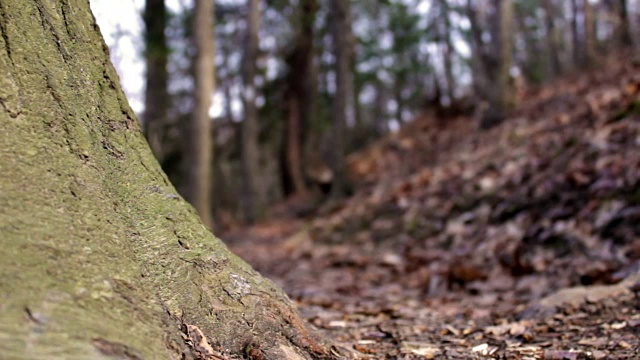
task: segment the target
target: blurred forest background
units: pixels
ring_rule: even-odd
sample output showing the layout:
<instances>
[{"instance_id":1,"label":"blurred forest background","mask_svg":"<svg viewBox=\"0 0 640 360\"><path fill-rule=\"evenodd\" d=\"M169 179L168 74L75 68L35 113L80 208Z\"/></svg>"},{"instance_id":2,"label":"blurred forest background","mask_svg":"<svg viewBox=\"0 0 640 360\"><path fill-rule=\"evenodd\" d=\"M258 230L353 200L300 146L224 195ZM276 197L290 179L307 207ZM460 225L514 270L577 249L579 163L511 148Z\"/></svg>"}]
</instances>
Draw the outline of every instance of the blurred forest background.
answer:
<instances>
[{"instance_id":1,"label":"blurred forest background","mask_svg":"<svg viewBox=\"0 0 640 360\"><path fill-rule=\"evenodd\" d=\"M114 62L153 151L174 185L196 208L205 222L218 231L258 221L275 213L273 204L285 202L301 217L321 206L328 206L351 192L350 155L418 117L431 118L435 127L462 115L467 119L466 126L482 131L502 122L532 91L564 74L597 68L606 54L640 46L640 1L626 0L282 0L210 1L141 0L133 2L135 14L126 14L110 0L90 0L109 44ZM137 92L135 77L142 73Z\"/></svg>"}]
</instances>

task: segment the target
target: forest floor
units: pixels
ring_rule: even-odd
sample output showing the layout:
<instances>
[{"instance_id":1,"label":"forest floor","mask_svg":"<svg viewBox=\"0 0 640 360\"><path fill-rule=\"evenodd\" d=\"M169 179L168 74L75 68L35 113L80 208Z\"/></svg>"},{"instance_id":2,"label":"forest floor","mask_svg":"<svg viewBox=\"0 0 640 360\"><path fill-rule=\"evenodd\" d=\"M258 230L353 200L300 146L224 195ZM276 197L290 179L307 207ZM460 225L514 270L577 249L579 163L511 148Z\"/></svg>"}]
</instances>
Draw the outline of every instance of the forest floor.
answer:
<instances>
[{"instance_id":1,"label":"forest floor","mask_svg":"<svg viewBox=\"0 0 640 360\"><path fill-rule=\"evenodd\" d=\"M603 69L561 80L526 93L518 108L503 124L486 131L477 131L477 119L462 117L439 121L429 116L420 117L395 133L348 158L355 194L338 204L322 207L309 219L296 218L293 211L281 211L276 219L248 228L235 229L221 236L235 252L284 289L298 306L302 315L336 345L333 350L348 359L640 359L640 67L622 59L609 61Z\"/></svg>"}]
</instances>

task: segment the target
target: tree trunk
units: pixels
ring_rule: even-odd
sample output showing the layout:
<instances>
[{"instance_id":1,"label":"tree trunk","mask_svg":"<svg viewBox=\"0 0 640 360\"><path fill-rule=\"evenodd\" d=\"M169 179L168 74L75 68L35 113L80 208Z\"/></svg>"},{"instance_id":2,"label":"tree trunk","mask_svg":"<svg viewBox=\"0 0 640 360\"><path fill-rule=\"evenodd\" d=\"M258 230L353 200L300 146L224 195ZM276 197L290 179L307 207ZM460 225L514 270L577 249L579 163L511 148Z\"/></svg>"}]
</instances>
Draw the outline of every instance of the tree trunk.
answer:
<instances>
[{"instance_id":1,"label":"tree trunk","mask_svg":"<svg viewBox=\"0 0 640 360\"><path fill-rule=\"evenodd\" d=\"M0 7L0 199L0 355L8 359L215 359L218 353L240 357L251 351L255 358L274 359L310 359L323 357L327 352L306 329L286 296L232 253L204 227L191 207L176 194L145 142L137 120L128 104L87 1L1 0Z\"/></svg>"},{"instance_id":2,"label":"tree trunk","mask_svg":"<svg viewBox=\"0 0 640 360\"><path fill-rule=\"evenodd\" d=\"M510 77L510 71L513 61L513 0L496 0L496 5L498 13L498 17L497 22L499 27L496 47L499 58L497 63L496 76L496 97L492 106L503 112L513 107L515 101L514 94L513 83Z\"/></svg>"},{"instance_id":3,"label":"tree trunk","mask_svg":"<svg viewBox=\"0 0 640 360\"><path fill-rule=\"evenodd\" d=\"M573 14L572 21L572 28L574 47L574 61L578 66L583 68L592 66L596 59L596 43L595 20L595 16L593 7L588 0L580 0L580 7L577 0L572 0L572 10ZM582 23L579 22L579 12L582 11Z\"/></svg>"},{"instance_id":4,"label":"tree trunk","mask_svg":"<svg viewBox=\"0 0 640 360\"><path fill-rule=\"evenodd\" d=\"M255 79L257 71L257 60L259 49L259 42L258 33L260 25L260 0L248 0L248 22L243 63L243 76L244 90L243 94L244 112L244 119L242 125L242 163L243 185L241 196L242 207L245 219L248 223L252 223L258 218L258 209L261 205L257 183L260 173L259 163L258 142L259 129L258 124L258 113L256 104L257 90Z\"/></svg>"},{"instance_id":5,"label":"tree trunk","mask_svg":"<svg viewBox=\"0 0 640 360\"><path fill-rule=\"evenodd\" d=\"M521 62L520 67L525 78L529 82L535 84L540 84L545 78L545 70L543 66L544 61L541 57L543 54L539 42L539 37L536 33L535 29L530 29L527 19L531 14L527 13L526 9L520 9L520 11L516 11L514 18L518 28L513 31L519 33L524 43L523 56L521 56Z\"/></svg>"},{"instance_id":6,"label":"tree trunk","mask_svg":"<svg viewBox=\"0 0 640 360\"><path fill-rule=\"evenodd\" d=\"M455 81L453 71L453 58L455 51L451 38L452 34L452 28L449 16L450 10L446 0L439 0L439 4L441 11L443 30L442 36L445 47L445 50L443 54L443 61L445 74L445 78L447 83L447 96L450 103L453 102L455 95Z\"/></svg>"},{"instance_id":7,"label":"tree trunk","mask_svg":"<svg viewBox=\"0 0 640 360\"><path fill-rule=\"evenodd\" d=\"M346 125L348 106L350 83L352 78L350 73L351 67L351 32L350 7L349 0L330 0L332 22L331 26L335 60L336 88L333 104L333 116L332 133L333 143L331 164L334 177L331 190L331 196L334 198L339 198L343 196L346 190L346 171L345 167L346 145Z\"/></svg>"},{"instance_id":8,"label":"tree trunk","mask_svg":"<svg viewBox=\"0 0 640 360\"><path fill-rule=\"evenodd\" d=\"M493 20L492 33L493 54L487 56L486 69L489 79L495 79L491 88L487 88L489 107L486 112L482 117L480 124L480 128L489 128L498 124L504 119L508 112L515 104L515 99L514 82L511 80L510 71L513 61L513 0L494 0L495 16Z\"/></svg>"},{"instance_id":9,"label":"tree trunk","mask_svg":"<svg viewBox=\"0 0 640 360\"><path fill-rule=\"evenodd\" d=\"M488 77L490 76L488 73L489 68L487 54L482 37L482 30L474 7L471 0L467 0L465 8L467 17L470 23L471 41L470 40L473 57L471 63L473 78L473 88L477 96L486 100L486 94L488 91Z\"/></svg>"},{"instance_id":10,"label":"tree trunk","mask_svg":"<svg viewBox=\"0 0 640 360\"><path fill-rule=\"evenodd\" d=\"M585 66L589 67L594 65L597 60L597 52L596 48L597 46L596 27L595 10L593 6L589 0L583 0L584 20L584 41L583 43L585 47L584 52Z\"/></svg>"},{"instance_id":11,"label":"tree trunk","mask_svg":"<svg viewBox=\"0 0 640 360\"><path fill-rule=\"evenodd\" d=\"M294 47L287 56L286 60L289 70L287 78L287 109L288 113L284 139L284 150L286 163L284 167L287 178L286 183L292 185L292 192L299 195L308 192L304 176L302 143L304 142L305 130L309 129L314 113L313 109L315 102L315 89L317 82L315 78L316 74L314 70L314 27L316 15L318 8L317 0L304 0L299 5L300 20L294 41Z\"/></svg>"},{"instance_id":12,"label":"tree trunk","mask_svg":"<svg viewBox=\"0 0 640 360\"><path fill-rule=\"evenodd\" d=\"M301 129L300 100L297 95L290 94L288 104L288 111L289 111L285 137L286 149L286 158L287 164L286 169L293 188L293 194L302 195L307 193L307 189L303 173L302 156L302 149L300 140L301 136Z\"/></svg>"},{"instance_id":13,"label":"tree trunk","mask_svg":"<svg viewBox=\"0 0 640 360\"><path fill-rule=\"evenodd\" d=\"M164 0L146 0L143 16L145 28L144 34L145 40L145 49L144 53L146 66L145 107L142 116L143 130L152 150L157 159L162 162L164 157L163 144L168 118L168 113L170 106L170 98L168 92L168 77L167 64L169 51L165 34L167 23L167 12Z\"/></svg>"},{"instance_id":14,"label":"tree trunk","mask_svg":"<svg viewBox=\"0 0 640 360\"><path fill-rule=\"evenodd\" d=\"M579 32L578 19L578 14L579 10L578 5L578 0L571 0L572 15L571 20L572 38L573 60L574 64L579 66L583 64L584 60L581 52L582 48L581 43L581 37Z\"/></svg>"},{"instance_id":15,"label":"tree trunk","mask_svg":"<svg viewBox=\"0 0 640 360\"><path fill-rule=\"evenodd\" d=\"M555 24L555 14L557 13L555 5L552 0L543 0L543 7L545 14L545 25L547 50L549 56L550 70L551 76L556 76L561 73L560 52L560 35Z\"/></svg>"},{"instance_id":16,"label":"tree trunk","mask_svg":"<svg viewBox=\"0 0 640 360\"><path fill-rule=\"evenodd\" d=\"M195 103L190 130L191 132L190 141L188 141L189 150L186 155L189 160L189 175L188 200L195 208L206 226L211 228L213 219L211 210L212 204L212 172L213 155L212 122L209 116L209 110L211 106L211 100L215 87L215 74L214 61L215 57L213 20L214 2L210 0L195 0L195 9L194 29L196 50L195 65Z\"/></svg>"},{"instance_id":17,"label":"tree trunk","mask_svg":"<svg viewBox=\"0 0 640 360\"><path fill-rule=\"evenodd\" d=\"M389 130L389 120L387 114L387 106L388 100L385 94L385 84L377 76L374 83L376 84L375 91L375 95L372 115L375 128L375 134L378 135L386 134Z\"/></svg>"},{"instance_id":18,"label":"tree trunk","mask_svg":"<svg viewBox=\"0 0 640 360\"><path fill-rule=\"evenodd\" d=\"M619 39L620 44L625 47L632 45L632 39L629 19L628 0L617 0L617 6L619 21L619 25L617 31Z\"/></svg>"},{"instance_id":19,"label":"tree trunk","mask_svg":"<svg viewBox=\"0 0 640 360\"><path fill-rule=\"evenodd\" d=\"M405 84L404 77L400 76L396 76L394 87L394 99L396 103L395 114L395 119L397 120L397 124L400 125L404 122L403 116L404 106L404 101L402 95L402 90Z\"/></svg>"}]
</instances>

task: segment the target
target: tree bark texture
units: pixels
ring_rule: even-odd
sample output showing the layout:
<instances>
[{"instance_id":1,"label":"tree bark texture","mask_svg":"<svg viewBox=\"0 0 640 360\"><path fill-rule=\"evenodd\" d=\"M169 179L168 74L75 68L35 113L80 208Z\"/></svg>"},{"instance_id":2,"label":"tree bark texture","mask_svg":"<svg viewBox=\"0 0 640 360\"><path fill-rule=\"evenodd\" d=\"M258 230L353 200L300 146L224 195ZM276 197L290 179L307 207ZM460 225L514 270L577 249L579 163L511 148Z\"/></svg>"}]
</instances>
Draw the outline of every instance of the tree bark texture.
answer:
<instances>
[{"instance_id":1,"label":"tree bark texture","mask_svg":"<svg viewBox=\"0 0 640 360\"><path fill-rule=\"evenodd\" d=\"M322 359L328 351L306 329L286 295L233 254L203 226L192 207L182 200L161 170L144 139L137 120L129 106L86 0L1 0L0 5L0 293L0 357L10 359L213 359L232 354L240 358L250 347L266 359Z\"/></svg>"},{"instance_id":2,"label":"tree bark texture","mask_svg":"<svg viewBox=\"0 0 640 360\"><path fill-rule=\"evenodd\" d=\"M212 165L214 152L212 133L212 123L209 113L211 102L215 87L215 74L214 61L215 57L214 36L214 0L196 0L194 10L194 28L196 52L195 61L195 102L190 129L190 138L188 142L189 175L188 200L195 208L206 226L211 228L213 224L212 211L212 202L213 172Z\"/></svg>"},{"instance_id":3,"label":"tree bark texture","mask_svg":"<svg viewBox=\"0 0 640 360\"><path fill-rule=\"evenodd\" d=\"M258 188L258 181L260 174L258 139L259 134L258 111L256 103L257 93L256 79L257 71L257 63L259 51L259 39L258 34L261 20L260 11L260 0L248 0L248 25L247 29L243 62L243 76L244 90L243 94L244 112L241 135L241 152L243 183L241 201L245 220L249 223L253 223L257 218L262 202L262 195Z\"/></svg>"},{"instance_id":4,"label":"tree bark texture","mask_svg":"<svg viewBox=\"0 0 640 360\"><path fill-rule=\"evenodd\" d=\"M169 77L167 67L169 52L165 31L167 24L167 12L164 0L146 0L143 18L145 28L144 32L145 46L144 54L146 66L145 107L142 116L142 122L145 135L156 158L162 163L164 155L163 146L168 119L168 112L170 108L170 98L168 92L168 81Z\"/></svg>"}]
</instances>

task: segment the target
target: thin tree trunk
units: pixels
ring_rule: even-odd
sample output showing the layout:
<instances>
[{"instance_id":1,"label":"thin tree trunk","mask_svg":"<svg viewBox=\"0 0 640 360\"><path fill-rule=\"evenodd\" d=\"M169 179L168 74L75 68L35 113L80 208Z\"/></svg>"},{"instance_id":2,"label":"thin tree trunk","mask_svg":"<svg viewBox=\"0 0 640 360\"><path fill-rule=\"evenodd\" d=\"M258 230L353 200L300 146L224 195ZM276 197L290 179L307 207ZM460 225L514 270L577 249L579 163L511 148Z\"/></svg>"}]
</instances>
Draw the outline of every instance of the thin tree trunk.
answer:
<instances>
[{"instance_id":1,"label":"thin tree trunk","mask_svg":"<svg viewBox=\"0 0 640 360\"><path fill-rule=\"evenodd\" d=\"M233 113L232 107L233 101L231 93L231 89L233 82L233 78L228 72L227 75L224 79L221 79L222 83L221 85L225 100L224 103L224 109L227 120L231 124L235 123L235 119ZM224 53L223 54L223 65L226 69L230 69L229 56L230 50L225 51L221 49Z\"/></svg>"},{"instance_id":2,"label":"thin tree trunk","mask_svg":"<svg viewBox=\"0 0 640 360\"><path fill-rule=\"evenodd\" d=\"M515 13L514 19L517 23L518 29L514 31L519 33L524 41L524 52L522 68L525 78L532 83L541 83L544 79L545 74L542 66L543 62L541 58L542 55L539 48L539 36L529 29L526 19L526 17L530 15L523 11Z\"/></svg>"},{"instance_id":3,"label":"thin tree trunk","mask_svg":"<svg viewBox=\"0 0 640 360\"><path fill-rule=\"evenodd\" d=\"M142 118L144 133L156 158L162 163L164 155L163 143L168 119L168 113L170 106L170 98L168 92L168 77L167 65L169 50L165 34L167 23L167 12L164 0L146 0L143 16L145 28L144 32L145 46L144 56L146 65L145 106Z\"/></svg>"},{"instance_id":4,"label":"thin tree trunk","mask_svg":"<svg viewBox=\"0 0 640 360\"><path fill-rule=\"evenodd\" d=\"M583 0L584 18L584 41L583 43L585 47L584 51L585 59L585 66L589 67L594 65L597 60L597 48L596 27L595 10L593 6L589 0Z\"/></svg>"},{"instance_id":5,"label":"thin tree trunk","mask_svg":"<svg viewBox=\"0 0 640 360\"><path fill-rule=\"evenodd\" d=\"M445 75L445 78L447 82L447 96L450 102L453 102L455 95L455 81L453 73L453 58L455 51L451 38L452 28L449 16L450 10L446 0L438 0L442 13L443 30L444 30L442 35L445 47L445 50L443 54L443 59Z\"/></svg>"},{"instance_id":6,"label":"thin tree trunk","mask_svg":"<svg viewBox=\"0 0 640 360\"><path fill-rule=\"evenodd\" d=\"M596 46L595 19L594 9L588 0L581 0L578 4L578 0L572 0L572 29L574 52L574 60L575 64L582 68L592 66L596 59ZM579 22L580 12L582 12L582 22Z\"/></svg>"},{"instance_id":7,"label":"thin tree trunk","mask_svg":"<svg viewBox=\"0 0 640 360\"><path fill-rule=\"evenodd\" d=\"M252 357L268 360L287 359L318 359L329 353L308 331L285 294L232 253L204 227L191 206L181 199L164 175L142 135L139 124L126 99L87 0L46 1L42 0L1 0L0 9L0 150L0 271L0 357L4 359L202 359L246 357L247 347L253 348Z\"/></svg>"},{"instance_id":8,"label":"thin tree trunk","mask_svg":"<svg viewBox=\"0 0 640 360\"><path fill-rule=\"evenodd\" d=\"M302 145L312 122L314 111L317 81L314 66L314 29L315 19L318 8L317 0L305 0L300 3L300 21L295 38L295 45L288 55L286 60L289 70L287 81L287 108L288 112L285 130L284 145L285 161L287 162L284 167L287 179L286 183L292 184L294 194L304 194L308 191L304 177L303 158L304 151Z\"/></svg>"},{"instance_id":9,"label":"thin tree trunk","mask_svg":"<svg viewBox=\"0 0 640 360\"><path fill-rule=\"evenodd\" d=\"M372 117L375 129L377 135L381 135L387 133L389 130L389 121L387 117L387 98L385 95L385 91L384 89L385 85L380 79L376 78L375 85L376 83L375 94Z\"/></svg>"},{"instance_id":10,"label":"thin tree trunk","mask_svg":"<svg viewBox=\"0 0 640 360\"><path fill-rule=\"evenodd\" d=\"M332 198L339 198L343 196L346 190L346 171L345 167L346 145L346 134L347 102L349 97L350 65L351 56L350 39L351 30L350 13L350 5L348 0L330 0L332 22L331 26L335 60L336 88L333 104L333 113L332 136L333 140L332 155L332 170L334 175L331 192Z\"/></svg>"},{"instance_id":11,"label":"thin tree trunk","mask_svg":"<svg viewBox=\"0 0 640 360\"><path fill-rule=\"evenodd\" d=\"M471 0L467 0L466 5L466 14L471 26L471 44L473 56L471 63L473 76L473 82L474 92L480 97L486 97L487 89L487 77L491 75L487 74L489 69L488 62L482 38L482 30L474 7L472 4Z\"/></svg>"},{"instance_id":12,"label":"thin tree trunk","mask_svg":"<svg viewBox=\"0 0 640 360\"><path fill-rule=\"evenodd\" d=\"M496 0L496 4L498 12L498 21L499 25L498 34L498 50L499 58L497 72L497 89L498 93L494 103L501 111L505 111L512 107L515 101L514 94L513 83L510 77L510 71L513 61L513 4L512 0Z\"/></svg>"},{"instance_id":13,"label":"thin tree trunk","mask_svg":"<svg viewBox=\"0 0 640 360\"><path fill-rule=\"evenodd\" d=\"M547 49L550 65L550 72L552 76L558 76L561 72L561 64L559 55L560 49L560 36L555 25L555 21L556 7L552 0L543 0L543 8L545 12L545 24Z\"/></svg>"},{"instance_id":14,"label":"thin tree trunk","mask_svg":"<svg viewBox=\"0 0 640 360\"><path fill-rule=\"evenodd\" d=\"M194 29L196 50L195 65L195 103L190 130L191 138L188 142L189 150L187 155L189 159L189 179L188 200L194 206L205 225L211 228L213 224L212 211L212 175L213 153L212 122L209 116L209 110L211 106L211 100L215 87L215 75L214 60L215 56L213 19L214 11L214 2L210 0L195 0L195 14Z\"/></svg>"},{"instance_id":15,"label":"thin tree trunk","mask_svg":"<svg viewBox=\"0 0 640 360\"><path fill-rule=\"evenodd\" d=\"M306 194L307 189L303 173L302 156L302 148L300 143L301 129L301 120L299 98L293 95L289 97L289 112L287 125L286 142L286 152L287 168L293 187L293 193L299 195Z\"/></svg>"},{"instance_id":16,"label":"thin tree trunk","mask_svg":"<svg viewBox=\"0 0 640 360\"><path fill-rule=\"evenodd\" d=\"M628 0L617 0L619 22L618 31L619 41L622 46L626 47L632 45L632 39L630 25L629 21Z\"/></svg>"},{"instance_id":17,"label":"thin tree trunk","mask_svg":"<svg viewBox=\"0 0 640 360\"><path fill-rule=\"evenodd\" d=\"M495 79L491 88L485 89L488 97L489 106L483 115L480 122L480 127L484 129L492 127L503 121L509 111L515 104L514 84L511 80L510 71L513 60L513 4L512 0L493 0L495 12L491 29L493 38L492 42L493 54L487 55L486 72L490 79Z\"/></svg>"},{"instance_id":18,"label":"thin tree trunk","mask_svg":"<svg viewBox=\"0 0 640 360\"><path fill-rule=\"evenodd\" d=\"M302 0L303 20L302 35L308 43L309 47L305 49L303 58L305 65L305 76L302 80L303 88L300 105L301 137L302 144L300 149L303 162L308 156L309 152L317 150L310 147L312 134L310 133L317 121L318 83L319 83L318 66L315 60L316 59L317 51L314 45L316 36L315 27L316 18L319 8L318 0ZM304 174L304 165L301 168Z\"/></svg>"},{"instance_id":19,"label":"thin tree trunk","mask_svg":"<svg viewBox=\"0 0 640 360\"><path fill-rule=\"evenodd\" d=\"M404 102L401 93L405 83L404 79L397 79L395 83L394 94L394 99L396 103L395 117L399 125L400 125L404 122L403 119Z\"/></svg>"},{"instance_id":20,"label":"thin tree trunk","mask_svg":"<svg viewBox=\"0 0 640 360\"><path fill-rule=\"evenodd\" d=\"M578 0L571 0L572 13L571 22L572 36L573 60L574 64L581 66L584 64L584 59L582 51L583 45L582 47L581 41L582 37L580 35L579 31L578 14L579 10L578 5Z\"/></svg>"},{"instance_id":21,"label":"thin tree trunk","mask_svg":"<svg viewBox=\"0 0 640 360\"><path fill-rule=\"evenodd\" d=\"M245 219L248 223L252 223L258 218L258 210L261 205L260 193L257 186L260 174L258 140L259 131L258 118L258 111L256 103L257 93L257 88L255 80L257 73L257 63L259 48L258 32L260 27L260 0L248 0L248 22L243 63L243 82L244 86L243 99L245 116L242 125L242 157L243 187L241 199Z\"/></svg>"}]
</instances>

